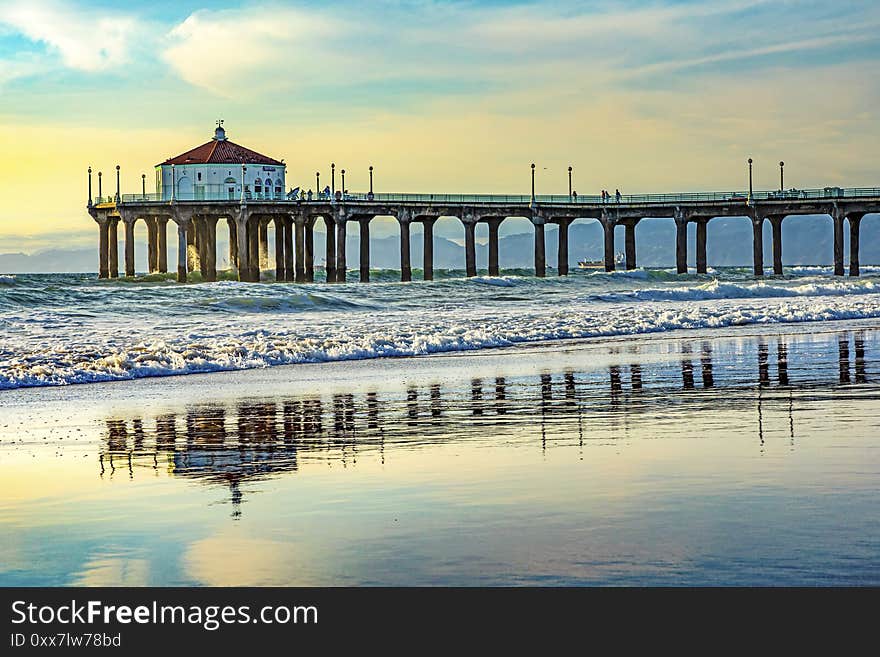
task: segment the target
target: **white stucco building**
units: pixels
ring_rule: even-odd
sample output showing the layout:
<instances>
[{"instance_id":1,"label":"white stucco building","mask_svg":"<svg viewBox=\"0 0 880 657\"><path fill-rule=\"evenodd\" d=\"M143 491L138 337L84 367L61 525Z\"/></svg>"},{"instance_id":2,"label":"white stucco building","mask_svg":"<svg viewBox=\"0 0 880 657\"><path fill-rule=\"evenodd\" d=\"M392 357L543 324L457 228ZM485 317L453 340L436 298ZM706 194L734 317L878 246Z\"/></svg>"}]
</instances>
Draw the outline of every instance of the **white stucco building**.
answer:
<instances>
[{"instance_id":1,"label":"white stucco building","mask_svg":"<svg viewBox=\"0 0 880 657\"><path fill-rule=\"evenodd\" d=\"M243 195L248 199L285 198L285 163L229 141L219 121L213 139L208 142L156 165L156 193L164 200L239 200Z\"/></svg>"}]
</instances>

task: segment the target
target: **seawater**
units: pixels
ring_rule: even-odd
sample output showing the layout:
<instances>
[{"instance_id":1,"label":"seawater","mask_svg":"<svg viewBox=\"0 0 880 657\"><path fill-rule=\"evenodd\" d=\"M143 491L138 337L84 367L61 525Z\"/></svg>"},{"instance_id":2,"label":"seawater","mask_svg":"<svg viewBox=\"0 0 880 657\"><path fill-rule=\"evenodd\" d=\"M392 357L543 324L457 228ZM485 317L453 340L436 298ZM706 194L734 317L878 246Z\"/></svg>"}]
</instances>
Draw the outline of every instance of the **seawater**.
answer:
<instances>
[{"instance_id":1,"label":"seawater","mask_svg":"<svg viewBox=\"0 0 880 657\"><path fill-rule=\"evenodd\" d=\"M570 276L539 279L524 270L511 270L498 277L483 275L467 280L461 271L437 271L433 282L398 283L399 271L373 271L371 284L358 284L356 272L350 272L347 284L240 283L232 280L178 285L172 275L100 281L93 275L0 275L0 389L108 381L309 363L475 350L541 341L654 333L688 329L714 329L734 326L880 318L880 267L865 267L861 278L838 278L826 267L793 267L781 278L754 279L747 268L720 268L707 275L679 275L665 268L608 273L575 270Z\"/></svg>"}]
</instances>

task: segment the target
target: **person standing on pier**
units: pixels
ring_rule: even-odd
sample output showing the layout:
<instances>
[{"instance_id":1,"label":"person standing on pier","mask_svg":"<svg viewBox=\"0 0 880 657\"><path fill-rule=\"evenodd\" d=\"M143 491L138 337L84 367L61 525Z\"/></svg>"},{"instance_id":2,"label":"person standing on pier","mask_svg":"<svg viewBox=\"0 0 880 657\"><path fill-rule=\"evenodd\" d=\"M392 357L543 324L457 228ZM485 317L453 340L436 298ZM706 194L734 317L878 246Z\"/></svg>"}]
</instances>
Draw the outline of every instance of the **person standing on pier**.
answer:
<instances>
[{"instance_id":1,"label":"person standing on pier","mask_svg":"<svg viewBox=\"0 0 880 657\"><path fill-rule=\"evenodd\" d=\"M618 203L618 205L621 201L621 194L619 190L620 189L616 189L616 203Z\"/></svg>"}]
</instances>

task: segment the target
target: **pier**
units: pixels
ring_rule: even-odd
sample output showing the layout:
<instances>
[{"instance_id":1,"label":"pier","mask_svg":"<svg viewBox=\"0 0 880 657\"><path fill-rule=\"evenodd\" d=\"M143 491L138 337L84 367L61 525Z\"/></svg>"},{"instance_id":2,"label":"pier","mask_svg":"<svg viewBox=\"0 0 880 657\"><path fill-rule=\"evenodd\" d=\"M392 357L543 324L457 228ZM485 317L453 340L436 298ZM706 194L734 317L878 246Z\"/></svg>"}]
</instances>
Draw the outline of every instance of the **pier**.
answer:
<instances>
[{"instance_id":1,"label":"pier","mask_svg":"<svg viewBox=\"0 0 880 657\"><path fill-rule=\"evenodd\" d=\"M782 275L782 221L798 215L829 215L833 221L834 274L845 276L844 230L850 229L849 276L859 276L859 228L863 215L880 212L880 188L829 188L808 190L622 195L619 200L577 195L512 195L335 193L314 198L293 200L268 192L260 197L243 192L233 200L223 191L195 194L120 194L117 169L117 190L114 196L92 198L90 169L88 211L99 227L99 278L113 278L119 276L118 235L121 223L124 234L124 275L134 277L134 226L141 219L147 225L149 273L167 273L168 225L176 226L177 280L186 283L189 272L199 271L204 282L217 279L217 224L226 220L230 237L229 261L241 281L259 282L261 270L273 268L278 281L313 282L316 258L324 258L327 283L345 282L347 273L346 232L351 221L359 225L360 282L369 282L370 267L369 221L377 217L395 217L400 227L400 281L412 281L410 227L419 222L424 228L423 279L433 279L433 225L440 217L456 217L461 223L464 241L462 263L468 277L477 275L475 229L480 222L489 225L488 275L499 276L499 227L505 219L519 217L528 219L534 227L534 269L536 277L546 276L545 225L557 225L559 232L556 271L561 277L569 272L568 231L574 221L598 221L604 229L604 270L615 270L614 230L619 224L625 227L625 269L636 269L637 226L643 218L665 218L676 223L675 258L677 272L686 274L688 257L687 226L696 224L696 272L707 273L707 224L716 217L746 217L752 223L754 276L764 276L763 232L768 224L772 235L772 274ZM314 227L320 220L327 229L326 253L314 254ZM270 263L267 234L271 224L275 238L274 263Z\"/></svg>"}]
</instances>

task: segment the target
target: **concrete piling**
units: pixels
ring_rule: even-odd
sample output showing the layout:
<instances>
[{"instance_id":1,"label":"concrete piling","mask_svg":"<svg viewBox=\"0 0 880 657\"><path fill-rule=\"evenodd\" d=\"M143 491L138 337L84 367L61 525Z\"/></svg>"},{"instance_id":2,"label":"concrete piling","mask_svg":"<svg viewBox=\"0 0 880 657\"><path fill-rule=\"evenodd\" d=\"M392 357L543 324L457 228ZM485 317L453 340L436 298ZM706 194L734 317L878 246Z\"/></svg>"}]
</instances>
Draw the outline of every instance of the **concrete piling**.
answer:
<instances>
[{"instance_id":1,"label":"concrete piling","mask_svg":"<svg viewBox=\"0 0 880 657\"><path fill-rule=\"evenodd\" d=\"M636 258L636 241L635 236L636 222L630 222L625 225L625 266L627 270L631 270L636 269L637 265Z\"/></svg>"},{"instance_id":2,"label":"concrete piling","mask_svg":"<svg viewBox=\"0 0 880 657\"><path fill-rule=\"evenodd\" d=\"M557 271L559 276L567 276L569 273L569 227L570 221L566 219L560 219L558 222L558 238L557 261Z\"/></svg>"},{"instance_id":3,"label":"concrete piling","mask_svg":"<svg viewBox=\"0 0 880 657\"><path fill-rule=\"evenodd\" d=\"M295 281L296 275L294 259L295 255L294 246L294 224L293 219L288 215L283 217L276 217L276 221L282 221L284 233L283 247L284 277L284 281Z\"/></svg>"},{"instance_id":4,"label":"concrete piling","mask_svg":"<svg viewBox=\"0 0 880 657\"><path fill-rule=\"evenodd\" d=\"M763 269L763 231L764 215L757 215L752 217L753 239L753 273L755 277L762 277L764 272Z\"/></svg>"},{"instance_id":5,"label":"concrete piling","mask_svg":"<svg viewBox=\"0 0 880 657\"><path fill-rule=\"evenodd\" d=\"M475 233L476 221L468 221L464 223L465 237L465 268L467 277L475 277L477 274L476 259Z\"/></svg>"},{"instance_id":6,"label":"concrete piling","mask_svg":"<svg viewBox=\"0 0 880 657\"><path fill-rule=\"evenodd\" d=\"M410 225L409 218L399 219L400 231L401 272L401 282L407 282L412 281L410 245Z\"/></svg>"},{"instance_id":7,"label":"concrete piling","mask_svg":"<svg viewBox=\"0 0 880 657\"><path fill-rule=\"evenodd\" d=\"M614 236L615 224L613 220L607 220L602 222L604 237L604 267L606 272L610 272L614 271L616 267L614 245Z\"/></svg>"},{"instance_id":8,"label":"concrete piling","mask_svg":"<svg viewBox=\"0 0 880 657\"><path fill-rule=\"evenodd\" d=\"M782 253L782 226L783 216L774 216L770 218L772 234L772 250L774 275L780 276L783 274Z\"/></svg>"},{"instance_id":9,"label":"concrete piling","mask_svg":"<svg viewBox=\"0 0 880 657\"><path fill-rule=\"evenodd\" d=\"M109 278L117 278L119 273L118 254L118 218L110 218L108 225L108 246L109 250L108 257Z\"/></svg>"},{"instance_id":10,"label":"concrete piling","mask_svg":"<svg viewBox=\"0 0 880 657\"><path fill-rule=\"evenodd\" d=\"M676 231L676 269L678 274L687 274L687 218L677 216L675 219Z\"/></svg>"},{"instance_id":11,"label":"concrete piling","mask_svg":"<svg viewBox=\"0 0 880 657\"><path fill-rule=\"evenodd\" d=\"M490 276L500 276L499 257L499 228L501 223L501 219L493 219L488 220L489 233L488 252L488 272Z\"/></svg>"},{"instance_id":12,"label":"concrete piling","mask_svg":"<svg viewBox=\"0 0 880 657\"><path fill-rule=\"evenodd\" d=\"M707 262L707 231L708 219L699 219L696 223L696 270L698 274L706 274L708 269Z\"/></svg>"},{"instance_id":13,"label":"concrete piling","mask_svg":"<svg viewBox=\"0 0 880 657\"><path fill-rule=\"evenodd\" d=\"M546 276L545 234L545 229L543 221L534 223L534 232L535 245L534 249L535 271L536 277L542 278Z\"/></svg>"},{"instance_id":14,"label":"concrete piling","mask_svg":"<svg viewBox=\"0 0 880 657\"><path fill-rule=\"evenodd\" d=\"M363 283L369 282L370 278L370 217L363 217L359 219L359 281Z\"/></svg>"},{"instance_id":15,"label":"concrete piling","mask_svg":"<svg viewBox=\"0 0 880 657\"><path fill-rule=\"evenodd\" d=\"M859 252L860 224L863 214L849 214L848 218L850 229L850 262L849 273L851 277L858 277L860 273Z\"/></svg>"},{"instance_id":16,"label":"concrete piling","mask_svg":"<svg viewBox=\"0 0 880 657\"><path fill-rule=\"evenodd\" d=\"M422 220L423 230L423 279L427 281L433 280L433 256L434 250L433 229L436 218L425 218Z\"/></svg>"}]
</instances>

